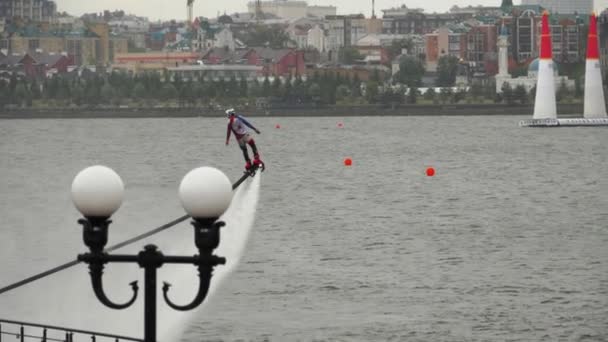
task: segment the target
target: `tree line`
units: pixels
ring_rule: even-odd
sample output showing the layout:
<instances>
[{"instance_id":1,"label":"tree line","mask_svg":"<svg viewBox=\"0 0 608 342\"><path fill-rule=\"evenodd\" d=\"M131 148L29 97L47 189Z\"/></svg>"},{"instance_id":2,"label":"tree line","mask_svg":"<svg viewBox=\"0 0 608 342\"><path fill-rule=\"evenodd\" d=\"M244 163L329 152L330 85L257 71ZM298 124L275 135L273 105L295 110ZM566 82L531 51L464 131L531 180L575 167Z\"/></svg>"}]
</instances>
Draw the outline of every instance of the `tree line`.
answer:
<instances>
[{"instance_id":1,"label":"tree line","mask_svg":"<svg viewBox=\"0 0 608 342\"><path fill-rule=\"evenodd\" d=\"M204 106L213 104L240 105L255 104L259 98L265 99L264 105L293 105L310 104L327 105L388 104L392 105L424 103L430 104L447 103L485 103L526 104L534 102L535 90L528 92L524 86L512 87L505 83L501 88L501 93L496 93L494 83L483 84L475 83L466 88L441 87L438 91L431 87L423 94L418 87L420 83L405 79L405 83L395 85L382 78L378 72L374 72L368 80L362 81L358 76L346 77L338 73L318 72L309 77L266 78L251 81L235 78L215 80L200 79L196 80L156 73L149 73L133 76L124 72L115 72L107 74L90 74L78 77L59 75L43 80L18 79L14 74L9 80L0 79L0 108L9 105L25 107L106 106L120 106L124 105L145 107L154 106L185 107ZM569 92L564 83L557 89L557 100L562 101L582 97L582 86L577 78L575 93ZM410 77L415 71L409 70L404 77Z\"/></svg>"},{"instance_id":2,"label":"tree line","mask_svg":"<svg viewBox=\"0 0 608 342\"><path fill-rule=\"evenodd\" d=\"M221 103L247 102L254 98L265 98L270 102L293 104L304 103L336 104L337 101L360 98L362 94L362 82L357 75L351 78L335 73L316 73L311 77L304 78L299 76L289 77L281 79L277 77L266 77L261 80L247 80L243 78L238 79L234 77L228 79L210 80L202 78L196 80L183 78L177 75L161 74L152 72L133 76L127 73L117 71L107 74L98 74L92 73L79 77L59 75L44 80L28 79L20 79L14 75L8 80L0 79L0 106L13 105L26 107L35 105L58 106L103 106L137 105L143 106L156 105L175 105L181 107L187 107L207 104L212 102ZM377 72L372 75L373 84L381 83L381 76Z\"/></svg>"}]
</instances>

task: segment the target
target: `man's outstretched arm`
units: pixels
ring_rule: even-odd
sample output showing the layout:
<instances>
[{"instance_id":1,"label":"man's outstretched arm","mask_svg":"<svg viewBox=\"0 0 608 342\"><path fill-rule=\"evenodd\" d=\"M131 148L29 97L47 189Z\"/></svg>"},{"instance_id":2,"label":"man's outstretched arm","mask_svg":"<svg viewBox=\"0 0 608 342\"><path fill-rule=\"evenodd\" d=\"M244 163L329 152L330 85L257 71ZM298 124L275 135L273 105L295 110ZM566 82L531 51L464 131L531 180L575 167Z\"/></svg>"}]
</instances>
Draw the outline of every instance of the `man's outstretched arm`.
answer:
<instances>
[{"instance_id":1,"label":"man's outstretched arm","mask_svg":"<svg viewBox=\"0 0 608 342\"><path fill-rule=\"evenodd\" d=\"M240 116L239 117L245 125L252 129L257 133L260 134L260 131L256 128L248 121L244 118L244 117Z\"/></svg>"}]
</instances>

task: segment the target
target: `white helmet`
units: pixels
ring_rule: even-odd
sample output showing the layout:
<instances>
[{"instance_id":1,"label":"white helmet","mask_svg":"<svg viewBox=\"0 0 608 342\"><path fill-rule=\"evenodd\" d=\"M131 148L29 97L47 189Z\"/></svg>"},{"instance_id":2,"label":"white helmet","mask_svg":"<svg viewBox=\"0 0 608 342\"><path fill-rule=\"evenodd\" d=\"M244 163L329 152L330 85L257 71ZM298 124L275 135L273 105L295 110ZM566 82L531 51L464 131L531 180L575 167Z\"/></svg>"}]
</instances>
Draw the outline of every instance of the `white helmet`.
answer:
<instances>
[{"instance_id":1,"label":"white helmet","mask_svg":"<svg viewBox=\"0 0 608 342\"><path fill-rule=\"evenodd\" d=\"M227 117L231 117L230 116L235 114L235 112L234 108L229 108L231 109L227 109L225 112L227 116Z\"/></svg>"}]
</instances>

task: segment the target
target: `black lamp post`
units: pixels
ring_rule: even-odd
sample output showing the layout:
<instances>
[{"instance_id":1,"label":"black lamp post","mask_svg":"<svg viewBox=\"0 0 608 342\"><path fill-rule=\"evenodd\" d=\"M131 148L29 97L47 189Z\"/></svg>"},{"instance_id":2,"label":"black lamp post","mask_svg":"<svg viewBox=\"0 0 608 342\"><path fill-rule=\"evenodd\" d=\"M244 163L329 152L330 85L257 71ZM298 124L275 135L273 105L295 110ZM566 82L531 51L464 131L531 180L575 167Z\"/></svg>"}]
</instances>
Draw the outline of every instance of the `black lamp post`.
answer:
<instances>
[{"instance_id":1,"label":"black lamp post","mask_svg":"<svg viewBox=\"0 0 608 342\"><path fill-rule=\"evenodd\" d=\"M78 255L78 260L86 262L89 266L93 290L97 298L105 305L114 309L123 309L132 305L137 298L138 286L136 280L130 283L133 293L131 299L121 304L114 303L104 293L102 279L104 265L109 262L136 263L144 270L144 342L156 342L156 313L157 269L166 263L191 264L198 266L199 276L199 287L196 296L188 305L177 305L169 299L168 292L171 285L165 282L163 288L163 296L167 305L176 310L184 311L193 309L202 303L207 295L213 270L216 265L225 264L225 258L213 255L213 250L218 247L220 239L220 229L225 223L217 220L229 206L232 196L232 187L228 178L220 171L214 168L206 167L195 169L188 173L181 182L179 192L182 204L189 215L193 217L194 239L199 254L192 256L164 256L154 244L146 245L143 250L136 255L109 254L103 251L108 239L109 218L119 208L122 201L124 188L121 178L111 169L99 165L84 169L75 178L72 185L72 198L77 208L85 217L77 222L83 226L83 239L90 252Z\"/></svg>"}]
</instances>

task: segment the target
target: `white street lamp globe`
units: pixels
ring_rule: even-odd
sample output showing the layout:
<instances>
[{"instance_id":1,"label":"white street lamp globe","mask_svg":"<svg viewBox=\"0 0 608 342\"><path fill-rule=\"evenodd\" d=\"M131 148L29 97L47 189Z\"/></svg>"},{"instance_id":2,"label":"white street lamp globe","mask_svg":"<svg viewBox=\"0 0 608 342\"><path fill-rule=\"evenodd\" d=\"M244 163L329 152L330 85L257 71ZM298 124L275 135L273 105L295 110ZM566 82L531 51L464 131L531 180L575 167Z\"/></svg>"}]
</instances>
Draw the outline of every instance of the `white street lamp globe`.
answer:
<instances>
[{"instance_id":1,"label":"white street lamp globe","mask_svg":"<svg viewBox=\"0 0 608 342\"><path fill-rule=\"evenodd\" d=\"M212 167L201 167L192 170L184 176L179 187L179 195L182 205L187 213L194 218L219 218L228 208L232 199L232 186L228 177L221 171Z\"/></svg>"},{"instance_id":2,"label":"white street lamp globe","mask_svg":"<svg viewBox=\"0 0 608 342\"><path fill-rule=\"evenodd\" d=\"M124 193L124 185L119 175L113 170L105 166L95 165L84 169L77 174L72 183L71 191L72 195L72 199L77 209L86 217L109 217L121 206Z\"/></svg>"}]
</instances>

